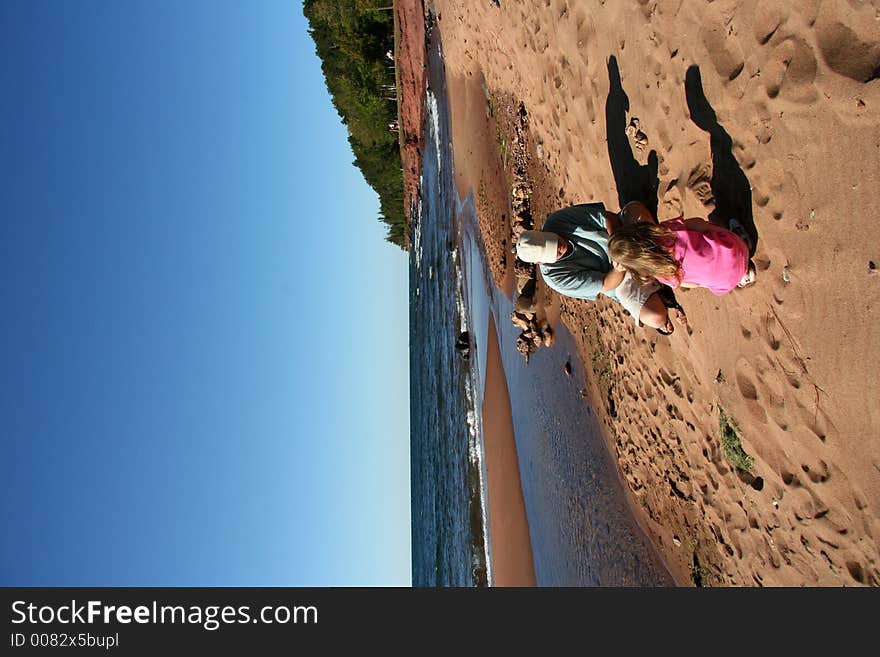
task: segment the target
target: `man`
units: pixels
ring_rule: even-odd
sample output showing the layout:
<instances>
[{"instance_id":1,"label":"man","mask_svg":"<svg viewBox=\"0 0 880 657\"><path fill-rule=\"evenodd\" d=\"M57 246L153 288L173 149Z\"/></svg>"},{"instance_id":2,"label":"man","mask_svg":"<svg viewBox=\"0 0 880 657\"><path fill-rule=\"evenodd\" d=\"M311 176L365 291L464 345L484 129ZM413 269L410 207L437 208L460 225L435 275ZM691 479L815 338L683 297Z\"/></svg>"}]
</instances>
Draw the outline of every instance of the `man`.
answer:
<instances>
[{"instance_id":1,"label":"man","mask_svg":"<svg viewBox=\"0 0 880 657\"><path fill-rule=\"evenodd\" d=\"M626 205L619 215L607 212L601 203L575 205L552 213L544 223L543 230L523 231L517 242L517 256L524 261L538 264L545 282L549 287L566 296L594 301L600 292L616 300L632 315L636 322L657 329L661 334L669 335L674 329L669 312L683 325L687 317L672 295L667 294L658 283L643 285L613 266L608 249L608 237L623 223L638 221L653 221L653 217L643 203L633 202Z\"/></svg>"}]
</instances>

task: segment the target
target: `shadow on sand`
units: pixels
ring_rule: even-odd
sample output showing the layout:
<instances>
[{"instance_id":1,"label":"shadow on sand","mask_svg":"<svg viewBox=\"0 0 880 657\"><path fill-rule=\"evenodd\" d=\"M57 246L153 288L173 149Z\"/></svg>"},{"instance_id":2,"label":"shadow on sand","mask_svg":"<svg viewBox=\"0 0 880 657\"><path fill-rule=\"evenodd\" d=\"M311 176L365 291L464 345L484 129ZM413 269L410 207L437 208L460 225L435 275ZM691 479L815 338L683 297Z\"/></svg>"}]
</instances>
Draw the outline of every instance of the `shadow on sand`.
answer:
<instances>
[{"instance_id":1,"label":"shadow on sand","mask_svg":"<svg viewBox=\"0 0 880 657\"><path fill-rule=\"evenodd\" d=\"M718 122L715 112L704 94L699 66L691 65L686 72L685 85L686 100L692 121L700 128L709 133L713 167L712 177L710 183L716 207L709 215L709 221L728 228L731 219L736 218L745 228L751 238L752 246L749 254L753 256L758 240L758 236L753 217L750 183L733 154L732 149L732 139Z\"/></svg>"},{"instance_id":2,"label":"shadow on sand","mask_svg":"<svg viewBox=\"0 0 880 657\"><path fill-rule=\"evenodd\" d=\"M628 135L626 134L629 100L623 89L616 57L612 55L608 58L609 91L606 103L606 132L609 157L618 194L618 201L621 208L631 201L640 201L646 205L654 217L657 217L658 161L656 151L650 150L647 165L641 165L633 155Z\"/></svg>"}]
</instances>

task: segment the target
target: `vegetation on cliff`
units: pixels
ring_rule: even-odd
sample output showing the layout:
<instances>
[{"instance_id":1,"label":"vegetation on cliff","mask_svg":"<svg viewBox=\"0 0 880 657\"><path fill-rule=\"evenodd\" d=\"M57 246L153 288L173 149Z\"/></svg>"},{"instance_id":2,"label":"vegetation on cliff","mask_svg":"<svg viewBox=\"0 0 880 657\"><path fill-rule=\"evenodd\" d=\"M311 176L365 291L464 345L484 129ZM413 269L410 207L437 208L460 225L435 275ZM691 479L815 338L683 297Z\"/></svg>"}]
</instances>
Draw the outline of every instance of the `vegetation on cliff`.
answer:
<instances>
[{"instance_id":1,"label":"vegetation on cliff","mask_svg":"<svg viewBox=\"0 0 880 657\"><path fill-rule=\"evenodd\" d=\"M407 224L405 219L403 181L398 133L389 129L389 125L398 123L394 61L385 55L394 47L394 26L391 0L305 0L303 10L309 25L333 104L347 127L355 164L362 172L368 184L378 193L380 201L380 220L388 224L387 240L405 249Z\"/></svg>"}]
</instances>

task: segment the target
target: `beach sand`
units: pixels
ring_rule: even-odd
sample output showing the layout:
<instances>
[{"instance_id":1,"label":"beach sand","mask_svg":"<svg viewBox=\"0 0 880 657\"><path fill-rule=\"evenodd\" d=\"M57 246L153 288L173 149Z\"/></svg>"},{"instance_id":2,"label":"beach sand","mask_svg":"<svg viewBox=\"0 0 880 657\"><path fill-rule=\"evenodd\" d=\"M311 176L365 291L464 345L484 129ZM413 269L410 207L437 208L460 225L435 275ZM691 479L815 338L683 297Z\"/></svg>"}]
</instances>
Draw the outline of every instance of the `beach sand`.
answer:
<instances>
[{"instance_id":1,"label":"beach sand","mask_svg":"<svg viewBox=\"0 0 880 657\"><path fill-rule=\"evenodd\" d=\"M553 0L537 2L437 0L433 3L445 53L458 190L473 189L492 274L498 286L512 293L510 191L514 177L512 128L521 102L526 112L524 148L532 212L538 228L551 210L578 202L602 201L613 211L631 197L656 205L660 220L683 215L744 222L756 238L757 285L722 297L698 289L677 294L692 324L667 338L639 327L614 302L564 300L540 285L539 295L550 318L560 317L575 337L585 367L593 370L592 396L602 416L608 443L640 519L678 582L702 585L880 585L880 395L878 391L880 243L872 213L880 193L880 3L837 0L762 3L755 0L605 2ZM720 441L719 416L721 408L739 425L744 450L753 460L750 473L739 471L726 459ZM512 518L521 502L509 477L507 508ZM522 551L498 556L496 565L526 563ZM519 566L510 570L512 579L526 572Z\"/></svg>"}]
</instances>

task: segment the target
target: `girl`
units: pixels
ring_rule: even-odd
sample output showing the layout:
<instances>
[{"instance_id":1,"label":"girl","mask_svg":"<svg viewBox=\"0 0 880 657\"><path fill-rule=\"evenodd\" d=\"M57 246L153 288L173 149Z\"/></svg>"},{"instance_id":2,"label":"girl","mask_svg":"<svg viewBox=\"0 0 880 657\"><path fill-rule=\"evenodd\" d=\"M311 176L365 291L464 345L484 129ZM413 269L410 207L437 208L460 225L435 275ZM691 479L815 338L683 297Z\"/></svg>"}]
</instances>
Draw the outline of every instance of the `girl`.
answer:
<instances>
[{"instance_id":1,"label":"girl","mask_svg":"<svg viewBox=\"0 0 880 657\"><path fill-rule=\"evenodd\" d=\"M643 283L656 280L671 287L705 287L717 295L722 295L735 288L749 286L755 282L755 268L749 257L750 248L745 239L748 235L740 223L733 219L730 224L739 234L701 219L683 219L679 218L660 223L642 222L625 225L617 229L608 242L609 251L615 268L621 271L629 271L633 277Z\"/></svg>"}]
</instances>

